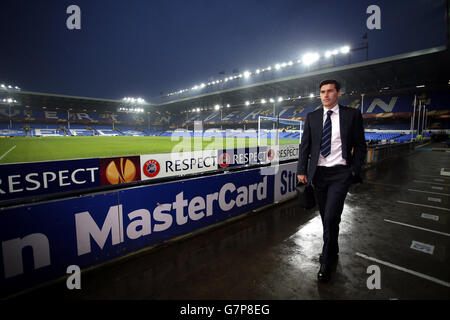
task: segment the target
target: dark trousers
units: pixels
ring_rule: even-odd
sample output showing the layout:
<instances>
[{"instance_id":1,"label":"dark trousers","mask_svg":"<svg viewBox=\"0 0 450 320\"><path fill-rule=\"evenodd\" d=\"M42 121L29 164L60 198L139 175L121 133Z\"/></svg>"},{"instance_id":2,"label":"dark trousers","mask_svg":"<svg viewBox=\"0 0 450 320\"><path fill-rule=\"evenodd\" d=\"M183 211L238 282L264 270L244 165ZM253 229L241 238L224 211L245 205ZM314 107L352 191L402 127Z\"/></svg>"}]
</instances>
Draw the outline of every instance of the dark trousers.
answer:
<instances>
[{"instance_id":1,"label":"dark trousers","mask_svg":"<svg viewBox=\"0 0 450 320\"><path fill-rule=\"evenodd\" d=\"M347 166L324 167L318 166L313 179L313 183L315 190L323 227L323 236L322 263L327 264L338 254L339 250L338 241L339 227L345 199L350 186L352 182L352 177L351 168Z\"/></svg>"}]
</instances>

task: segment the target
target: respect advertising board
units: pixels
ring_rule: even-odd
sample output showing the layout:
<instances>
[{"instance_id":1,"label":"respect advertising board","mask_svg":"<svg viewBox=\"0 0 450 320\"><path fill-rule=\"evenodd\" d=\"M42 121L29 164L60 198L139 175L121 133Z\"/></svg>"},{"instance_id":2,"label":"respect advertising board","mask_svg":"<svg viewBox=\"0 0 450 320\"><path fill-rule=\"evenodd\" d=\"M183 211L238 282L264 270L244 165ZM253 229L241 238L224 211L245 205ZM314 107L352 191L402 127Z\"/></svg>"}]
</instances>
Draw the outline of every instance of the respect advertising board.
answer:
<instances>
[{"instance_id":1,"label":"respect advertising board","mask_svg":"<svg viewBox=\"0 0 450 320\"><path fill-rule=\"evenodd\" d=\"M141 168L141 180L147 180L175 176L180 176L189 174L200 173L217 170L217 151L213 150L205 150L203 151L186 152L176 153L143 155L140 156Z\"/></svg>"},{"instance_id":2,"label":"respect advertising board","mask_svg":"<svg viewBox=\"0 0 450 320\"><path fill-rule=\"evenodd\" d=\"M294 160L298 159L299 151L299 144L292 144L290 145L274 145L233 149L228 149L218 150L218 168L226 169L227 168L240 166L272 163L276 163L281 161Z\"/></svg>"},{"instance_id":3,"label":"respect advertising board","mask_svg":"<svg viewBox=\"0 0 450 320\"><path fill-rule=\"evenodd\" d=\"M276 153L273 149L268 149L265 145L260 147L254 147L231 149L225 149L217 151L218 163L218 169L224 169L234 167L249 165L266 164L275 159Z\"/></svg>"},{"instance_id":4,"label":"respect advertising board","mask_svg":"<svg viewBox=\"0 0 450 320\"><path fill-rule=\"evenodd\" d=\"M291 144L289 145L283 145L277 146L277 156L279 161L296 160L298 160L299 154L299 144Z\"/></svg>"},{"instance_id":5,"label":"respect advertising board","mask_svg":"<svg viewBox=\"0 0 450 320\"><path fill-rule=\"evenodd\" d=\"M12 164L0 165L0 201L18 198L28 197L83 189L100 186L99 163L99 159L83 159L77 160L43 162Z\"/></svg>"},{"instance_id":6,"label":"respect advertising board","mask_svg":"<svg viewBox=\"0 0 450 320\"><path fill-rule=\"evenodd\" d=\"M0 214L0 240L2 244L2 254L0 258L0 283L1 297L41 283L65 275L68 266L77 265L83 269L126 254L234 217L271 203L274 199L274 175L262 175L259 169L238 172L138 187L75 198L6 209ZM22 250L30 246L32 250Z\"/></svg>"}]
</instances>

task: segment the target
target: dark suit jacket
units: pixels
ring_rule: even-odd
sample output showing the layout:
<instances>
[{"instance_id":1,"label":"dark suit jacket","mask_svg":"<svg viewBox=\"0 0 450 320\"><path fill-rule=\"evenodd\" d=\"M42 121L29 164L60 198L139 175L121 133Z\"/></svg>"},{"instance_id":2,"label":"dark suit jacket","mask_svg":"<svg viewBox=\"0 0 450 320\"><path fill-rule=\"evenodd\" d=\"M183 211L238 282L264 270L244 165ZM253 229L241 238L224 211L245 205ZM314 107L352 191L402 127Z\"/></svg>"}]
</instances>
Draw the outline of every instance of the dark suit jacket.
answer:
<instances>
[{"instance_id":1,"label":"dark suit jacket","mask_svg":"<svg viewBox=\"0 0 450 320\"><path fill-rule=\"evenodd\" d=\"M342 144L342 156L352 168L355 173L355 181L361 180L359 174L366 157L367 148L365 140L362 116L359 110L339 105L339 113L340 133ZM298 175L308 175L308 181L312 181L316 170L319 158L321 141L323 128L323 106L321 108L307 114L302 137L299 154L298 169Z\"/></svg>"}]
</instances>

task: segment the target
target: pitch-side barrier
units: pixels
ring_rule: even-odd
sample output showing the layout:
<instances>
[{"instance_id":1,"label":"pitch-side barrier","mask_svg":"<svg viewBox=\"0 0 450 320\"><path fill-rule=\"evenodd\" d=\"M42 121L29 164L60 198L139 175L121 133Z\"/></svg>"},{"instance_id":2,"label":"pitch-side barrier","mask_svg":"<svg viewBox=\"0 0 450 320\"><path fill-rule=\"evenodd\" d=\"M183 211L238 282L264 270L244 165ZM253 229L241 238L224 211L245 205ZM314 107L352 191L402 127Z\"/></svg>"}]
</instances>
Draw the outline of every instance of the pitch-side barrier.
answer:
<instances>
[{"instance_id":1,"label":"pitch-side barrier","mask_svg":"<svg viewBox=\"0 0 450 320\"><path fill-rule=\"evenodd\" d=\"M68 166L68 161L62 161L57 173L54 167L42 165L42 172L27 173L26 168L21 172L10 172L10 188L14 191L26 188L24 183L31 180L36 192L38 185L49 187L54 180L66 183L92 180L113 182L127 177L130 167L141 168L140 182L145 184L131 187L127 184L116 185L119 189L107 190L35 203L17 204L0 208L0 240L2 248L0 259L0 296L4 297L65 276L69 266L75 265L81 269L86 269L180 237L185 236L274 203L285 200L295 195L296 172L298 153L298 148L288 146L278 149L258 148L210 151L203 153L199 162L199 154L189 157L171 157L164 155L141 156L136 159L132 157L105 160L105 171L92 169L96 166L83 160L83 168ZM171 170L180 170L196 176L163 176ZM164 173L159 180L155 180L159 173ZM280 164L277 160L290 161L294 161ZM204 168L215 168L210 173Z\"/></svg>"},{"instance_id":2,"label":"pitch-side barrier","mask_svg":"<svg viewBox=\"0 0 450 320\"><path fill-rule=\"evenodd\" d=\"M26 182L31 183L31 191L38 191L37 186L50 188L50 183L58 181L58 188L71 181L76 185L84 180L101 184L103 178L111 184L84 194L80 188L70 197L56 189L55 198L35 203L25 202L0 207L0 239L2 251L0 257L0 297L6 297L47 282L67 276L68 267L75 265L83 270L130 255L138 251L205 230L218 224L295 196L297 169L298 146L293 145L276 149L258 148L208 151L197 154L172 156L162 155L100 159L98 164L83 160L83 167L70 166L68 161L61 162L59 168L47 163L39 165L39 171L28 172L28 165L21 171L8 171L9 190L17 191L26 188ZM406 152L410 144L390 146L390 151L376 147L370 156L373 164L388 155ZM140 169L137 182L125 182L133 167Z\"/></svg>"}]
</instances>

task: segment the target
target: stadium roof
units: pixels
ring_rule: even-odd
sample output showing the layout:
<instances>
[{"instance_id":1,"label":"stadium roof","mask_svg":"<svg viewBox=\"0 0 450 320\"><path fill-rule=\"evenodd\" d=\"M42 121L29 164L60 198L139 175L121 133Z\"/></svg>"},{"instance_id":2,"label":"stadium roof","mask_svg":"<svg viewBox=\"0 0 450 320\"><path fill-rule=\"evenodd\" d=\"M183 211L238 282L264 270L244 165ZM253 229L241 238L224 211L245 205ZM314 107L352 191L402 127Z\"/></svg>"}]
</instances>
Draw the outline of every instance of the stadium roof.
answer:
<instances>
[{"instance_id":1,"label":"stadium roof","mask_svg":"<svg viewBox=\"0 0 450 320\"><path fill-rule=\"evenodd\" d=\"M179 99L164 103L156 104L146 103L138 107L175 110L181 111L199 107L212 107L218 105L244 106L247 100L255 100L264 98L268 101L273 98L277 101L278 97L290 98L307 97L312 93L317 94L319 90L319 82L326 78L334 78L341 82L343 93L370 94L379 93L381 89L386 88L390 90L409 90L414 89L419 85L424 85L428 88L436 86L448 88L450 77L450 56L446 47L442 46L380 59L362 62L343 66L312 70L308 73L298 74L265 82L255 83L235 88ZM0 90L0 102L6 98L13 98L22 106L60 108L67 109L72 108L76 109L103 110L115 111L121 107L130 107L127 101L74 96L13 90Z\"/></svg>"},{"instance_id":2,"label":"stadium roof","mask_svg":"<svg viewBox=\"0 0 450 320\"><path fill-rule=\"evenodd\" d=\"M0 90L0 101L5 98L15 98L21 106L42 107L47 107L54 108L58 107L66 109L70 108L81 109L79 108L100 109L113 109L131 105L121 100L117 100L96 98L72 96L55 94L33 92L13 90ZM138 105L141 107L149 106L149 103Z\"/></svg>"},{"instance_id":3,"label":"stadium roof","mask_svg":"<svg viewBox=\"0 0 450 320\"><path fill-rule=\"evenodd\" d=\"M442 46L379 59L373 60L343 66L312 70L307 73L299 74L270 81L251 84L235 88L174 100L156 105L156 107L163 107L173 109L187 109L198 107L229 104L234 105L244 105L246 100L254 100L263 98L294 97L307 97L312 93L317 94L319 90L319 84L323 79L330 78L337 79L341 84L343 93L377 93L384 88L391 90L402 90L416 88L419 84L427 87L438 86L443 87L448 86L450 72L450 57L446 47Z\"/></svg>"}]
</instances>

